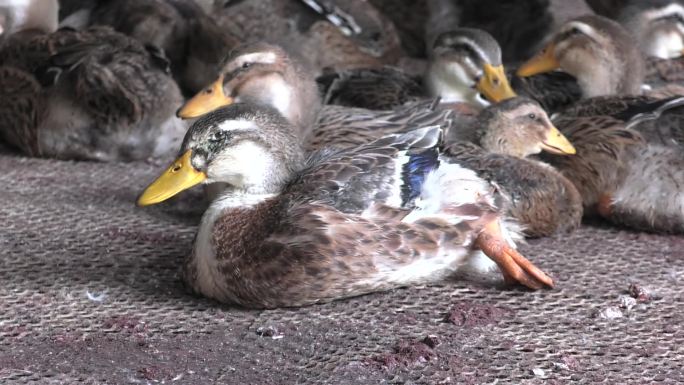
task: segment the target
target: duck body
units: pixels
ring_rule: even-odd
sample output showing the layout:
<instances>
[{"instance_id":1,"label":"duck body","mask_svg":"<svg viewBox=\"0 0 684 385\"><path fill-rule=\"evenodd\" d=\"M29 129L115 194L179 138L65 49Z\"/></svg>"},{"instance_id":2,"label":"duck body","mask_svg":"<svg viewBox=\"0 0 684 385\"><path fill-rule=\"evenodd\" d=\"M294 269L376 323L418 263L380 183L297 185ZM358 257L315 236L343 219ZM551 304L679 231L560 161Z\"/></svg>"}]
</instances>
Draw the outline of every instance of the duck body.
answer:
<instances>
[{"instance_id":1,"label":"duck body","mask_svg":"<svg viewBox=\"0 0 684 385\"><path fill-rule=\"evenodd\" d=\"M122 33L137 39L144 45L151 45L163 49L170 61L173 74L184 91L190 94L196 93L212 79L208 78L230 50L238 45L238 40L222 28L194 0L104 0L98 2L90 12L88 23L92 25L107 25Z\"/></svg>"},{"instance_id":2,"label":"duck body","mask_svg":"<svg viewBox=\"0 0 684 385\"><path fill-rule=\"evenodd\" d=\"M82 31L64 29L48 34L30 31L18 32L4 39L0 56L0 87L2 95L0 106L0 131L5 140L29 155L65 159L85 159L106 161L139 159L162 155L178 144L184 133L184 124L174 116L172 107L183 100L174 81L168 74L168 63L161 52L147 49L135 41L108 28L92 28Z\"/></svg>"},{"instance_id":3,"label":"duck body","mask_svg":"<svg viewBox=\"0 0 684 385\"><path fill-rule=\"evenodd\" d=\"M684 229L684 194L680 186L684 183L684 153L678 145L666 145L660 134L653 132L652 127L636 121L634 125L612 116L584 116L561 119L555 123L577 148L577 156L565 158L545 156L559 171L574 183L582 197L586 213L599 215L614 223L641 230L669 233L682 233ZM640 124L644 134L640 133Z\"/></svg>"},{"instance_id":4,"label":"duck body","mask_svg":"<svg viewBox=\"0 0 684 385\"><path fill-rule=\"evenodd\" d=\"M559 172L547 164L536 160L520 158L508 155L492 153L473 143L453 143L446 151L461 165L476 172L478 176L496 185L503 196L508 216L515 219L521 226L522 232L528 237L541 237L574 231L580 226L583 214L582 199L574 184Z\"/></svg>"},{"instance_id":5,"label":"duck body","mask_svg":"<svg viewBox=\"0 0 684 385\"><path fill-rule=\"evenodd\" d=\"M233 187L213 202L203 217L192 253L185 265L185 280L196 292L221 301L261 308L305 305L409 285L440 281L462 268L488 273L496 265L484 259L478 248L502 264L505 276L537 288L553 283L513 249L513 238L497 207L497 197L492 187L472 172L453 163L439 152L441 127L424 127L399 135L390 135L352 149L325 149L305 157L292 127L276 110L262 106L235 104L207 114L197 121L186 137L181 151L185 154L142 194L139 204L156 203L200 181L229 183Z\"/></svg>"}]
</instances>

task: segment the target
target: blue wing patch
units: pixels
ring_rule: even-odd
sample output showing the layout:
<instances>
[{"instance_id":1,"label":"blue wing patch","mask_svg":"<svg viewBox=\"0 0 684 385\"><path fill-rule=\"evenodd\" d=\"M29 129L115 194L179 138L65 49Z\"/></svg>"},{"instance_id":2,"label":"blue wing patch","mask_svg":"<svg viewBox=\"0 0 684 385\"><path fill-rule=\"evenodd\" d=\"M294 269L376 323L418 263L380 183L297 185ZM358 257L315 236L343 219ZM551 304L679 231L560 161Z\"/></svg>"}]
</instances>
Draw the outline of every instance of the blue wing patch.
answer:
<instances>
[{"instance_id":1,"label":"blue wing patch","mask_svg":"<svg viewBox=\"0 0 684 385\"><path fill-rule=\"evenodd\" d=\"M426 177L429 173L439 167L439 153L437 148L431 148L417 153L413 153L409 155L409 160L403 165L402 178L402 207L412 204L414 200L420 196Z\"/></svg>"}]
</instances>

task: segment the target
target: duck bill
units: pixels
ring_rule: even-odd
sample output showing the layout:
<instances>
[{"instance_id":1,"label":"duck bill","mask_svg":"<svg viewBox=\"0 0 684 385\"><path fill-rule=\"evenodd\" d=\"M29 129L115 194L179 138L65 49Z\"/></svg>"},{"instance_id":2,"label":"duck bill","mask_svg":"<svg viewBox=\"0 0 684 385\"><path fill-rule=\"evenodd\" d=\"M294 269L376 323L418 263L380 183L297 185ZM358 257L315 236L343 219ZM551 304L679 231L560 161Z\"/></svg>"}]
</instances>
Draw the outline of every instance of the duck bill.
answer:
<instances>
[{"instance_id":1,"label":"duck bill","mask_svg":"<svg viewBox=\"0 0 684 385\"><path fill-rule=\"evenodd\" d=\"M576 150L569 140L555 127L551 125L551 128L547 131L546 138L542 142L541 146L543 150L553 154L564 155L572 155L576 154Z\"/></svg>"},{"instance_id":2,"label":"duck bill","mask_svg":"<svg viewBox=\"0 0 684 385\"><path fill-rule=\"evenodd\" d=\"M556 70L560 68L560 64L555 54L555 44L550 43L537 55L522 65L517 71L517 75L521 77L527 77Z\"/></svg>"},{"instance_id":3,"label":"duck bill","mask_svg":"<svg viewBox=\"0 0 684 385\"><path fill-rule=\"evenodd\" d=\"M181 192L205 181L207 177L205 173L197 170L192 166L190 162L192 151L188 150L171 165L163 174L147 187L138 199L137 204L142 207L160 203L176 195Z\"/></svg>"},{"instance_id":4,"label":"duck bill","mask_svg":"<svg viewBox=\"0 0 684 385\"><path fill-rule=\"evenodd\" d=\"M496 67L489 64L484 64L484 74L476 85L477 90L484 95L489 101L494 103L509 99L517 96L511 87L506 76L503 65L497 66Z\"/></svg>"},{"instance_id":5,"label":"duck bill","mask_svg":"<svg viewBox=\"0 0 684 385\"><path fill-rule=\"evenodd\" d=\"M196 118L210 112L233 103L233 99L230 97L225 95L223 88L223 75L216 80L216 81L200 92L188 101L178 110L177 115L179 118L186 119Z\"/></svg>"}]
</instances>

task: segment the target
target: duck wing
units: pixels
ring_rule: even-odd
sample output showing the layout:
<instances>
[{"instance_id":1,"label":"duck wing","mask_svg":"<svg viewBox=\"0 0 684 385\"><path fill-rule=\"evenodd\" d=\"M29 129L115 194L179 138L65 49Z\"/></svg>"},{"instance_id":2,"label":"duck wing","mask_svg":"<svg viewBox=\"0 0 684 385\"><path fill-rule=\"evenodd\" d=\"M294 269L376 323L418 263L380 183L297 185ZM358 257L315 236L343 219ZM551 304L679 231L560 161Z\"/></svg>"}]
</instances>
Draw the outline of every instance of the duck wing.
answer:
<instances>
[{"instance_id":1,"label":"duck wing","mask_svg":"<svg viewBox=\"0 0 684 385\"><path fill-rule=\"evenodd\" d=\"M579 101L582 97L582 90L574 77L564 72L556 71L524 78L519 77L512 73L508 73L511 80L511 86L515 92L522 96L527 96L539 102L546 111L550 113L561 111Z\"/></svg>"},{"instance_id":2,"label":"duck wing","mask_svg":"<svg viewBox=\"0 0 684 385\"><path fill-rule=\"evenodd\" d=\"M390 67L358 69L327 73L316 79L324 96L323 103L343 106L364 108L374 110L388 110L426 97L420 80L409 75L398 69Z\"/></svg>"},{"instance_id":3,"label":"duck wing","mask_svg":"<svg viewBox=\"0 0 684 385\"><path fill-rule=\"evenodd\" d=\"M38 128L45 115L45 99L42 92L43 88L32 74L11 66L0 66L0 134L4 140L31 156L41 156L41 151L38 138Z\"/></svg>"},{"instance_id":4,"label":"duck wing","mask_svg":"<svg viewBox=\"0 0 684 385\"><path fill-rule=\"evenodd\" d=\"M447 110L439 110L437 100L427 100L413 103L387 111L378 111L359 108L354 108L339 106L324 106L315 128L308 139L307 148L312 149L318 149L326 147L350 148L365 144L387 135L405 132L421 127L437 125L446 129L451 123L452 112Z\"/></svg>"}]
</instances>

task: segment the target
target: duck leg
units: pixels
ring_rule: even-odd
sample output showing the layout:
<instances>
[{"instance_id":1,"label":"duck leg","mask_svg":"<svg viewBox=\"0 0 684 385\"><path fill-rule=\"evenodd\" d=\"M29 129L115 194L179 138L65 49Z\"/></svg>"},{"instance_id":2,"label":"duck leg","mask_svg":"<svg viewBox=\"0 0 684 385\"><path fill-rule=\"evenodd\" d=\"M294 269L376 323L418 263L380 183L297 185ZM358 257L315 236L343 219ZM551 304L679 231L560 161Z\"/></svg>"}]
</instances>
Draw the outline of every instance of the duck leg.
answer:
<instances>
[{"instance_id":1,"label":"duck leg","mask_svg":"<svg viewBox=\"0 0 684 385\"><path fill-rule=\"evenodd\" d=\"M603 218L610 219L612 211L613 199L612 195L608 193L603 193L599 198L597 205L597 211Z\"/></svg>"},{"instance_id":2,"label":"duck leg","mask_svg":"<svg viewBox=\"0 0 684 385\"><path fill-rule=\"evenodd\" d=\"M476 240L478 247L490 258L495 261L501 270L505 280L509 283L516 282L533 289L540 289L544 287L554 287L553 280L547 275L514 249L509 246L501 230L498 219L487 224Z\"/></svg>"}]
</instances>

